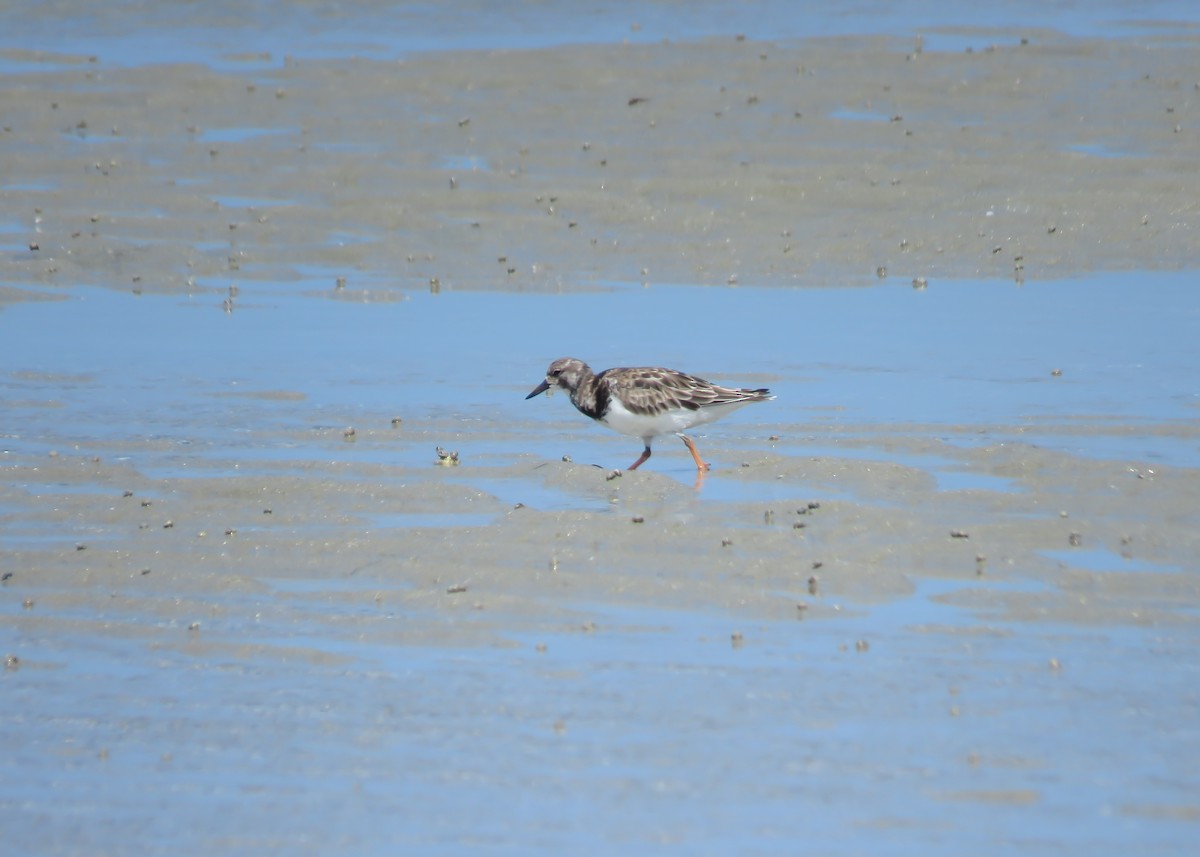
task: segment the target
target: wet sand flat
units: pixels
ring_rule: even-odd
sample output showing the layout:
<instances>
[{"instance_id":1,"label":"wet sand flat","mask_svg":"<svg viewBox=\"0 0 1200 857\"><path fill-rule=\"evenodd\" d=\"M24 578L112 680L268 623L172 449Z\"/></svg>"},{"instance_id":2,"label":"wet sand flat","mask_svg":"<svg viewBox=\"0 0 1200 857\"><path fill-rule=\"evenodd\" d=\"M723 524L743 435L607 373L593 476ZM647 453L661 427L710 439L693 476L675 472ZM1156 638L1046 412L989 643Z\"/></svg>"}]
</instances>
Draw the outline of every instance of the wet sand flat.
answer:
<instances>
[{"instance_id":1,"label":"wet sand flat","mask_svg":"<svg viewBox=\"0 0 1200 857\"><path fill-rule=\"evenodd\" d=\"M918 52L916 38L845 38L765 43L730 38L666 45L578 45L534 51L426 54L395 61L247 57L243 71L184 66L113 67L84 56L27 55L9 61L5 126L7 244L0 272L6 282L180 290L221 279L282 279L320 270L355 283L509 289L568 289L598 281L805 285L869 283L881 267L894 277L1058 277L1105 269L1190 267L1194 263L1197 198L1194 39L1188 36L1101 40L1003 32L978 34L975 51Z\"/></svg>"},{"instance_id":2,"label":"wet sand flat","mask_svg":"<svg viewBox=\"0 0 1200 857\"><path fill-rule=\"evenodd\" d=\"M621 852L1186 854L1199 824L1200 438L1196 361L1200 125L1195 26L1134 28L1114 38L1014 27L771 40L757 35L453 51L224 54L210 62L136 64L44 43L0 51L5 100L0 141L0 648L8 750L0 755L0 835L21 853ZM549 360L570 352L596 363L659 362L778 394L697 436L715 470L700 480L673 437L638 472L610 473L635 459L641 444L591 426L561 398L524 402ZM460 454L458 466L438 466L437 447Z\"/></svg>"}]
</instances>

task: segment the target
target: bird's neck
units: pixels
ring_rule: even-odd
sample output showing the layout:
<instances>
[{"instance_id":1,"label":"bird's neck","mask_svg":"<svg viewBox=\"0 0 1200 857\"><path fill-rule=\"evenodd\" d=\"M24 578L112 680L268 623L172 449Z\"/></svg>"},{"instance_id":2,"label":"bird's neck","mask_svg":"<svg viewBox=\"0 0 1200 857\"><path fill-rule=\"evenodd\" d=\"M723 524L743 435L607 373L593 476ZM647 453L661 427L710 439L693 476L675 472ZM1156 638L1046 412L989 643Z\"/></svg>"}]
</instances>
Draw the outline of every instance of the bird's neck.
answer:
<instances>
[{"instance_id":1,"label":"bird's neck","mask_svg":"<svg viewBox=\"0 0 1200 857\"><path fill-rule=\"evenodd\" d=\"M601 419L608 407L608 396L607 389L599 377L588 372L581 378L577 387L570 392L570 398L574 406L583 414L594 419Z\"/></svg>"}]
</instances>

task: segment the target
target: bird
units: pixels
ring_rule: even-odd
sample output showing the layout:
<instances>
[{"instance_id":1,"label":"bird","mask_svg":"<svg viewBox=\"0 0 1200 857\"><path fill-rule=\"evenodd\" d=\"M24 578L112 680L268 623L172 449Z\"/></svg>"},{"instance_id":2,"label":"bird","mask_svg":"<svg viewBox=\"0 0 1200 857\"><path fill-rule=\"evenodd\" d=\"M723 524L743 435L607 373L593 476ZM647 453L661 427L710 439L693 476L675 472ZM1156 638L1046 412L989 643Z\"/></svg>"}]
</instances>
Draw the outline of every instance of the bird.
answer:
<instances>
[{"instance_id":1,"label":"bird","mask_svg":"<svg viewBox=\"0 0 1200 857\"><path fill-rule=\"evenodd\" d=\"M610 368L597 374L582 360L565 356L550 363L543 380L526 397L526 401L556 388L566 389L572 403L579 412L620 433L640 438L645 446L642 454L627 470L635 470L651 456L651 444L656 437L669 433L677 434L691 453L699 474L708 471L711 465L703 461L693 441L682 432L692 427L714 421L749 403L775 399L767 388L741 389L718 386L704 379L675 370L660 367Z\"/></svg>"}]
</instances>

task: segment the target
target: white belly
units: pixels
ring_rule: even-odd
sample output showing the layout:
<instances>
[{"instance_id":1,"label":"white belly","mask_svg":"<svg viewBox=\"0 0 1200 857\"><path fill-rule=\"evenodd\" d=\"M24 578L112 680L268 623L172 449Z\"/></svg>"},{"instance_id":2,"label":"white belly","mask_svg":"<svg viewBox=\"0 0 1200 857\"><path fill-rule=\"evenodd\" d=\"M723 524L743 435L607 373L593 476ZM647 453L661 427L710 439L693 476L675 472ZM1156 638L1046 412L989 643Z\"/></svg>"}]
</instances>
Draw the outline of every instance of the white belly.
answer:
<instances>
[{"instance_id":1,"label":"white belly","mask_svg":"<svg viewBox=\"0 0 1200 857\"><path fill-rule=\"evenodd\" d=\"M609 410L602 422L608 427L620 433L641 438L647 442L658 435L679 433L695 426L713 421L748 403L747 401L709 406L694 410L684 409L666 411L652 416L635 414L626 409L617 398L610 399Z\"/></svg>"}]
</instances>

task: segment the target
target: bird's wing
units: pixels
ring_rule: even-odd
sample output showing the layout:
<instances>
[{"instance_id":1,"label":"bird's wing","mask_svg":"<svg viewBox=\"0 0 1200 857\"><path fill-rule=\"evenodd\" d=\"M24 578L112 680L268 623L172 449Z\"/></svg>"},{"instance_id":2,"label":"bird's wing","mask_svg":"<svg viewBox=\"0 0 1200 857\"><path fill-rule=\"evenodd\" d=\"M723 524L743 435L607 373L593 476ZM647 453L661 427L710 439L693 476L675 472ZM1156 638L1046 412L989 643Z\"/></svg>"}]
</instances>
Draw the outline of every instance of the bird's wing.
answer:
<instances>
[{"instance_id":1,"label":"bird's wing","mask_svg":"<svg viewBox=\"0 0 1200 857\"><path fill-rule=\"evenodd\" d=\"M710 405L736 402L759 398L758 391L746 391L721 387L685 373L659 368L637 368L601 373L612 394L619 396L627 409L634 413L652 416L673 409L696 410Z\"/></svg>"}]
</instances>

